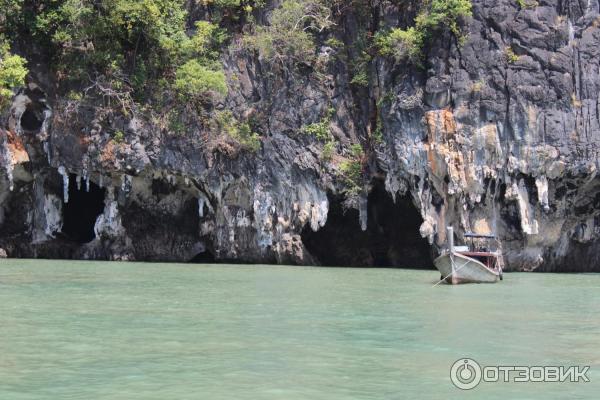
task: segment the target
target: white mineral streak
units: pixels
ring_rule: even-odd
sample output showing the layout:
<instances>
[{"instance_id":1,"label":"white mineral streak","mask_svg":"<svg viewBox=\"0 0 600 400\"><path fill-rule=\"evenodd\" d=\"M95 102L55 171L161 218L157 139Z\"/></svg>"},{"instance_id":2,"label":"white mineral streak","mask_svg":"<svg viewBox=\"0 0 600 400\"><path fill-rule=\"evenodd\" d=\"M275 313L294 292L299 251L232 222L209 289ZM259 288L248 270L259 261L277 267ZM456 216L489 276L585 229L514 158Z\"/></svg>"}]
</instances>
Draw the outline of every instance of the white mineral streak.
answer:
<instances>
[{"instance_id":1,"label":"white mineral streak","mask_svg":"<svg viewBox=\"0 0 600 400\"><path fill-rule=\"evenodd\" d=\"M167 174L166 177L167 182L172 185L174 185L176 181L175 177L173 175L169 174Z\"/></svg>"},{"instance_id":2,"label":"white mineral streak","mask_svg":"<svg viewBox=\"0 0 600 400\"><path fill-rule=\"evenodd\" d=\"M58 173L62 176L63 180L63 200L65 204L68 203L69 199L69 175L64 166L59 166L58 171Z\"/></svg>"},{"instance_id":3,"label":"white mineral streak","mask_svg":"<svg viewBox=\"0 0 600 400\"><path fill-rule=\"evenodd\" d=\"M44 197L44 209L45 223L44 232L48 237L55 238L54 233L61 232L63 223L62 218L62 203L59 198L52 194L46 194Z\"/></svg>"},{"instance_id":4,"label":"white mineral streak","mask_svg":"<svg viewBox=\"0 0 600 400\"><path fill-rule=\"evenodd\" d=\"M241 210L238 210L236 215L237 227L249 227L251 224L249 219L246 214L246 212L247 211L239 209Z\"/></svg>"},{"instance_id":5,"label":"white mineral streak","mask_svg":"<svg viewBox=\"0 0 600 400\"><path fill-rule=\"evenodd\" d=\"M358 208L359 206L359 218L362 231L366 231L367 230L368 220L368 200L367 196L363 195L361 195L359 199Z\"/></svg>"},{"instance_id":6,"label":"white mineral streak","mask_svg":"<svg viewBox=\"0 0 600 400\"><path fill-rule=\"evenodd\" d=\"M14 189L14 185L13 168L14 168L10 161L6 167L6 170L7 176L9 183L9 190L12 192Z\"/></svg>"},{"instance_id":7,"label":"white mineral streak","mask_svg":"<svg viewBox=\"0 0 600 400\"><path fill-rule=\"evenodd\" d=\"M44 113L43 111L44 117L44 118L38 137L40 140L45 141L47 140L49 135L48 130L50 123L52 119L52 112L49 108L45 108ZM50 152L48 152L48 157L50 157Z\"/></svg>"},{"instance_id":8,"label":"white mineral streak","mask_svg":"<svg viewBox=\"0 0 600 400\"><path fill-rule=\"evenodd\" d=\"M198 214L200 218L204 218L204 208L205 200L203 197L199 197L201 198L198 198Z\"/></svg>"},{"instance_id":9,"label":"white mineral streak","mask_svg":"<svg viewBox=\"0 0 600 400\"><path fill-rule=\"evenodd\" d=\"M254 197L253 206L255 225L258 233L257 238L258 245L261 249L265 249L273 244L274 237L273 236L273 229L272 206L274 202L268 191L264 191L260 185L257 185L254 190Z\"/></svg>"},{"instance_id":10,"label":"white mineral streak","mask_svg":"<svg viewBox=\"0 0 600 400\"><path fill-rule=\"evenodd\" d=\"M11 152L8 147L9 146L4 146L2 150L3 150L4 165L6 172L7 178L9 182L9 190L12 192L14 189L14 184L13 169L14 171L13 158Z\"/></svg>"},{"instance_id":11,"label":"white mineral streak","mask_svg":"<svg viewBox=\"0 0 600 400\"><path fill-rule=\"evenodd\" d=\"M49 164L51 164L51 158L50 153L49 144L46 140L43 144L43 149L47 156L48 165Z\"/></svg>"},{"instance_id":12,"label":"white mineral streak","mask_svg":"<svg viewBox=\"0 0 600 400\"><path fill-rule=\"evenodd\" d=\"M33 202L32 207L29 211L28 217L31 228L31 237L32 243L42 243L55 237L55 233L60 232L62 228L62 199L53 194L44 194L44 179L41 174L35 174L33 186Z\"/></svg>"},{"instance_id":13,"label":"white mineral streak","mask_svg":"<svg viewBox=\"0 0 600 400\"><path fill-rule=\"evenodd\" d=\"M81 181L82 179L80 175L77 175L76 178L76 182L77 190L80 191L81 189Z\"/></svg>"},{"instance_id":14,"label":"white mineral streak","mask_svg":"<svg viewBox=\"0 0 600 400\"><path fill-rule=\"evenodd\" d=\"M121 218L118 209L118 203L114 199L114 187L107 187L106 196L104 201L105 205L103 213L97 217L94 227L94 231L96 238L106 237L110 238L114 238L118 237L124 233L124 229L121 223Z\"/></svg>"},{"instance_id":15,"label":"white mineral streak","mask_svg":"<svg viewBox=\"0 0 600 400\"><path fill-rule=\"evenodd\" d=\"M85 182L86 193L87 192L89 192L90 187L90 183L89 174L86 168L84 168L83 171L83 178Z\"/></svg>"},{"instance_id":16,"label":"white mineral streak","mask_svg":"<svg viewBox=\"0 0 600 400\"><path fill-rule=\"evenodd\" d=\"M529 201L529 196L523 179L520 179L518 186L514 183L512 188L514 197L515 195L519 211L522 231L528 235L535 235L539 233L538 226L538 221L532 217L534 217L534 212L531 208Z\"/></svg>"},{"instance_id":17,"label":"white mineral streak","mask_svg":"<svg viewBox=\"0 0 600 400\"><path fill-rule=\"evenodd\" d=\"M98 187L99 186L101 188L103 188L103 175L99 175Z\"/></svg>"},{"instance_id":18,"label":"white mineral streak","mask_svg":"<svg viewBox=\"0 0 600 400\"><path fill-rule=\"evenodd\" d=\"M538 200L545 210L550 210L549 204L548 195L548 182L546 176L536 178L535 182L538 194Z\"/></svg>"},{"instance_id":19,"label":"white mineral streak","mask_svg":"<svg viewBox=\"0 0 600 400\"><path fill-rule=\"evenodd\" d=\"M131 191L132 185L132 177L128 175L122 175L121 189L124 193L128 193Z\"/></svg>"},{"instance_id":20,"label":"white mineral streak","mask_svg":"<svg viewBox=\"0 0 600 400\"><path fill-rule=\"evenodd\" d=\"M568 32L569 42L573 42L575 39L575 31L572 23L570 19L568 21Z\"/></svg>"},{"instance_id":21,"label":"white mineral streak","mask_svg":"<svg viewBox=\"0 0 600 400\"><path fill-rule=\"evenodd\" d=\"M312 230L316 231L325 225L327 218L329 204L327 199L325 195L325 199L321 199L320 202L316 202L312 204L311 210L311 214L310 225Z\"/></svg>"}]
</instances>

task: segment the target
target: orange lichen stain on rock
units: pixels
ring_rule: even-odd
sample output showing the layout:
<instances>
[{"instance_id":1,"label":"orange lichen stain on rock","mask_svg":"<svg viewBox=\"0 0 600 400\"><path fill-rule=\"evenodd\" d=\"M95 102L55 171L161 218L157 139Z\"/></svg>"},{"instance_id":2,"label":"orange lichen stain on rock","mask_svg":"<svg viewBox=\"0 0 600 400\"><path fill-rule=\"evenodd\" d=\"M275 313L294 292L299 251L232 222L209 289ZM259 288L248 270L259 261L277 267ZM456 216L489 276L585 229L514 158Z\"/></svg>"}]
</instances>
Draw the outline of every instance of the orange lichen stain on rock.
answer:
<instances>
[{"instance_id":1,"label":"orange lichen stain on rock","mask_svg":"<svg viewBox=\"0 0 600 400\"><path fill-rule=\"evenodd\" d=\"M456 123L454 116L452 112L448 110L442 110L441 112L443 120L443 129L446 134L447 137L454 136L456 132L457 128Z\"/></svg>"},{"instance_id":2,"label":"orange lichen stain on rock","mask_svg":"<svg viewBox=\"0 0 600 400\"><path fill-rule=\"evenodd\" d=\"M26 150L24 145L19 136L14 133L10 131L6 131L7 141L7 147L10 153L11 157L11 161L13 165L21 163L29 162L30 160L29 156Z\"/></svg>"},{"instance_id":3,"label":"orange lichen stain on rock","mask_svg":"<svg viewBox=\"0 0 600 400\"><path fill-rule=\"evenodd\" d=\"M116 151L114 142L111 140L107 142L107 143L104 147L101 153L100 157L100 161L103 166L107 166L113 164L114 166L115 159L115 155Z\"/></svg>"},{"instance_id":4,"label":"orange lichen stain on rock","mask_svg":"<svg viewBox=\"0 0 600 400\"><path fill-rule=\"evenodd\" d=\"M454 136L457 130L456 122L453 113L447 109L431 111L425 112L425 118L428 130L428 138L429 142L438 142L442 139L446 140Z\"/></svg>"},{"instance_id":5,"label":"orange lichen stain on rock","mask_svg":"<svg viewBox=\"0 0 600 400\"><path fill-rule=\"evenodd\" d=\"M445 160L453 157L447 157L451 152L447 142L456 134L457 128L453 113L447 109L440 110L431 111L425 112L425 120L428 132L428 143L426 146L428 162L431 171L436 175L443 176L446 172L439 170L444 163L439 164L438 159Z\"/></svg>"}]
</instances>

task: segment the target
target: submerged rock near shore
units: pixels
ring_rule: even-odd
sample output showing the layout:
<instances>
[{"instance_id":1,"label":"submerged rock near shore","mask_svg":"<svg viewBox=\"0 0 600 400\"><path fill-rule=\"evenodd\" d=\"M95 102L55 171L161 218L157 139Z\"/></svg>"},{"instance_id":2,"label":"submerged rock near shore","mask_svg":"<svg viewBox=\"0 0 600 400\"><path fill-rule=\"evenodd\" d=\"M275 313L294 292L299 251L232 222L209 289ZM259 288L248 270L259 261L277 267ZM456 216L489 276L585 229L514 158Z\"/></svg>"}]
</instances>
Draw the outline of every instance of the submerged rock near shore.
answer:
<instances>
[{"instance_id":1,"label":"submerged rock near shore","mask_svg":"<svg viewBox=\"0 0 600 400\"><path fill-rule=\"evenodd\" d=\"M409 24L414 18L417 1L397 6L393 1L371 6L367 17L348 10L333 9L334 24L315 36L315 60L286 65L273 64L261 52L243 46L244 36L232 28L228 47L219 55L229 91L200 112L192 107L174 107L167 119L135 102L125 107L96 81L94 89L82 84L83 97L67 96L61 82L45 67L42 55L32 64L27 84L17 92L0 126L0 246L12 257L30 257L122 260L271 263L316 265L431 267L433 258L446 241L445 226L453 225L460 241L463 232L496 233L502 243L508 270L569 272L600 271L600 180L598 176L600 140L600 2L546 0L524 8L512 0L473 0L471 16L460 20L464 36L440 29L423 50L424 59L417 63L354 47L365 30L368 35ZM257 21L267 27L279 2L270 2L255 14ZM190 6L189 15L202 18L207 11L201 6ZM35 50L16 44L29 59L35 59ZM354 67L359 64L366 78L360 81ZM247 128L256 136L241 135Z\"/></svg>"}]
</instances>

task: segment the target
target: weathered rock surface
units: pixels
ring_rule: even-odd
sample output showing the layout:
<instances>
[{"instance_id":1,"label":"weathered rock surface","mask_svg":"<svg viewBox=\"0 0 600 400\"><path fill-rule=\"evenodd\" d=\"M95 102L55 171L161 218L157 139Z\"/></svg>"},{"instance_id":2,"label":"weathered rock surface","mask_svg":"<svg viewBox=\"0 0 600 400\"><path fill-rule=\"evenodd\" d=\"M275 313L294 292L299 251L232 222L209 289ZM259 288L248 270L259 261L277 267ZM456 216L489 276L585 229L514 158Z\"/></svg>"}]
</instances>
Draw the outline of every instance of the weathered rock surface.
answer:
<instances>
[{"instance_id":1,"label":"weathered rock surface","mask_svg":"<svg viewBox=\"0 0 600 400\"><path fill-rule=\"evenodd\" d=\"M445 241L445 225L452 225L460 236L466 231L499 234L509 270L600 271L600 180L597 176L600 135L600 3L596 0L541 0L537 6L520 9L513 0L476 0L465 43L459 45L453 36L439 36L429 50L426 71L378 57L372 66L373 81L368 89L351 86L347 62L325 47L321 52L328 66L326 75L272 70L259 58L233 46L224 60L230 89L224 105L238 116L252 117L261 128L261 148L256 154L213 140L191 116L183 134L170 132L139 110L125 119L98 105L78 104L52 94L52 88L29 84L15 98L0 135L0 245L12 257L57 257L125 260L216 261L350 265L431 266L431 257ZM365 189L354 202L345 201L339 167L353 143L361 143L369 157L363 169ZM330 129L337 140L336 154L330 162L322 159L323 144L300 132L303 126L320 120L330 106L336 110ZM398 25L403 10L385 10L381 23ZM338 26L343 41L353 41L352 19ZM375 143L373 115L380 117L384 140ZM113 140L114 130L125 132L123 142ZM519 57L510 61L507 48ZM341 203L354 209L344 214ZM41 76L31 82L47 82Z\"/></svg>"}]
</instances>

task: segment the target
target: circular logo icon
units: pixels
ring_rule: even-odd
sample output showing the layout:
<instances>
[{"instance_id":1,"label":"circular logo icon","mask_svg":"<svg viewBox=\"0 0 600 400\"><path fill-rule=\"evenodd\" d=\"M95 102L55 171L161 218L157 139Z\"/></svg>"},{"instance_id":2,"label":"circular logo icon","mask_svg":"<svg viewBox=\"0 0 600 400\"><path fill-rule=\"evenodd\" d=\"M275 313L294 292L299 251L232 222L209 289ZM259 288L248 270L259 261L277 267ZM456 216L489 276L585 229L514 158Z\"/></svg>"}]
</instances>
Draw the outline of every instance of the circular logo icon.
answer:
<instances>
[{"instance_id":1,"label":"circular logo icon","mask_svg":"<svg viewBox=\"0 0 600 400\"><path fill-rule=\"evenodd\" d=\"M464 390L469 390L475 388L480 382L482 378L482 370L480 365L472 359L464 358L456 361L452 366L450 372L450 377L453 384L458 388Z\"/></svg>"}]
</instances>

